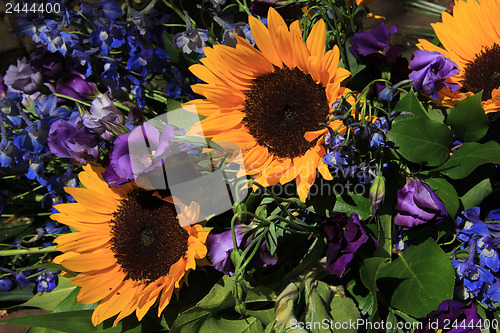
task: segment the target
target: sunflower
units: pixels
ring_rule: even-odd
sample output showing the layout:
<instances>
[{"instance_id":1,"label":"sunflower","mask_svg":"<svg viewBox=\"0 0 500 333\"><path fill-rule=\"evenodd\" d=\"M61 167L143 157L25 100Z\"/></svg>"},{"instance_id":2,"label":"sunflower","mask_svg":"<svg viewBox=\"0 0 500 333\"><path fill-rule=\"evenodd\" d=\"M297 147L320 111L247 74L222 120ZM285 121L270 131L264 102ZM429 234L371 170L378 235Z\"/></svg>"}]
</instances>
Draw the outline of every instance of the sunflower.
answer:
<instances>
[{"instance_id":1,"label":"sunflower","mask_svg":"<svg viewBox=\"0 0 500 333\"><path fill-rule=\"evenodd\" d=\"M450 106L467 97L482 91L482 104L486 113L490 113L500 111L500 29L497 21L500 14L500 2L496 0L466 1L457 0L455 4L452 15L446 12L442 12L442 22L431 24L443 48L434 45L426 40L419 40L418 47L423 50L439 52L457 64L460 70L459 74L448 79L450 83L457 83L462 88L453 94L449 89L442 89L439 93L444 105Z\"/></svg>"},{"instance_id":2,"label":"sunflower","mask_svg":"<svg viewBox=\"0 0 500 333\"><path fill-rule=\"evenodd\" d=\"M54 241L58 244L57 250L65 252L54 260L70 271L80 273L72 279L72 284L81 287L77 297L78 302L84 304L99 303L92 315L92 323L96 325L118 314L114 322L114 327L121 319L135 312L140 321L158 299L158 316L163 311L170 301L173 291L181 286L189 270L196 268L196 259L204 258L207 251L205 245L208 231L199 225L180 226L174 204L160 199L150 191L146 191L131 183L119 188L109 188L102 176L103 169L86 165L78 177L85 188L64 188L77 202L54 206L60 213L52 214L52 219L69 226L79 231L60 236ZM181 207L183 218L189 218L187 206ZM197 216L190 215L196 221Z\"/></svg>"},{"instance_id":3,"label":"sunflower","mask_svg":"<svg viewBox=\"0 0 500 333\"><path fill-rule=\"evenodd\" d=\"M195 106L198 113L207 117L190 129L190 135L202 135L216 142L233 142L241 148L247 173L263 186L270 186L278 183L285 184L295 179L300 200L305 201L318 171L328 181L333 178L322 159L325 154L324 137L328 131L327 125L335 129L342 123L337 120L333 122L328 117L331 107L347 90L339 85L351 74L339 66L339 50L337 46L325 53L326 43L325 23L322 19L314 25L304 44L299 21L293 22L289 29L283 18L271 7L268 14L268 28L255 17L248 18L257 49L244 39L236 35L238 43L235 48L222 45L204 48L205 58L201 59L202 64L195 64L190 67L191 72L206 83L192 86L193 91L207 98L194 100L185 104L186 109Z\"/></svg>"}]
</instances>

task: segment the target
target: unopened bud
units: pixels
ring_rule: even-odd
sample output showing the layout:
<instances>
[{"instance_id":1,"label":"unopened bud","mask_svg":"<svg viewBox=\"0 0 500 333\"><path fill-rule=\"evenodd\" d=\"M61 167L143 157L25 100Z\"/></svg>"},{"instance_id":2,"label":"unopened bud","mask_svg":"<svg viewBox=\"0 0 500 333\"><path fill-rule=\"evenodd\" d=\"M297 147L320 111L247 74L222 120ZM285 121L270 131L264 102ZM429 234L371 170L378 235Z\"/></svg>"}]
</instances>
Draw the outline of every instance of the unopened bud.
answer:
<instances>
[{"instance_id":1,"label":"unopened bud","mask_svg":"<svg viewBox=\"0 0 500 333\"><path fill-rule=\"evenodd\" d=\"M374 215L382 203L384 199L385 195L385 178L383 177L381 172L379 172L377 176L375 178L370 188L369 195L370 198L372 215Z\"/></svg>"}]
</instances>

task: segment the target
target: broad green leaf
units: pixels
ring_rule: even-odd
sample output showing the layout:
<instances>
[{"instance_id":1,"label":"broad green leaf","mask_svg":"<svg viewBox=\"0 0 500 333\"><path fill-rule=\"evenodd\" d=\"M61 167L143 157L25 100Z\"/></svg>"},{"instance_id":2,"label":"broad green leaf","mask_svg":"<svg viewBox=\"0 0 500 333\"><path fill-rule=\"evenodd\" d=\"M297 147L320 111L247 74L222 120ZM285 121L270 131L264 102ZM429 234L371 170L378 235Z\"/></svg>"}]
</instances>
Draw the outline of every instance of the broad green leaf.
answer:
<instances>
[{"instance_id":1,"label":"broad green leaf","mask_svg":"<svg viewBox=\"0 0 500 333\"><path fill-rule=\"evenodd\" d=\"M361 195L344 195L342 196L338 195L335 200L335 204L332 211L346 213L349 215L352 213L356 213L360 219L364 219L371 216L371 206L369 198L365 197ZM366 190L368 193L368 186Z\"/></svg>"},{"instance_id":2,"label":"broad green leaf","mask_svg":"<svg viewBox=\"0 0 500 333\"><path fill-rule=\"evenodd\" d=\"M377 256L390 258L392 254L392 216L388 214L385 214L378 217L379 221L378 225L379 225L378 247L375 251L374 255Z\"/></svg>"},{"instance_id":3,"label":"broad green leaf","mask_svg":"<svg viewBox=\"0 0 500 333\"><path fill-rule=\"evenodd\" d=\"M443 202L446 208L449 215L454 218L458 212L459 206L459 198L457 193L454 187L448 181L443 178L431 178L424 180L438 196Z\"/></svg>"},{"instance_id":4,"label":"broad green leaf","mask_svg":"<svg viewBox=\"0 0 500 333\"><path fill-rule=\"evenodd\" d=\"M481 104L481 93L478 93L459 102L450 112L448 116L447 122L455 133L458 136L467 142L478 141L486 134L489 126L489 121Z\"/></svg>"},{"instance_id":5,"label":"broad green leaf","mask_svg":"<svg viewBox=\"0 0 500 333\"><path fill-rule=\"evenodd\" d=\"M466 177L479 166L488 163L500 164L500 145L493 140L483 144L472 142L466 143L455 151L445 163L432 171L438 171L447 176L453 179L461 179Z\"/></svg>"},{"instance_id":6,"label":"broad green leaf","mask_svg":"<svg viewBox=\"0 0 500 333\"><path fill-rule=\"evenodd\" d=\"M372 257L364 260L361 266L360 270L360 274L361 280L367 289L376 294L377 290L376 282L377 276L380 270L388 264L388 258L376 257Z\"/></svg>"},{"instance_id":7,"label":"broad green leaf","mask_svg":"<svg viewBox=\"0 0 500 333\"><path fill-rule=\"evenodd\" d=\"M269 311L250 310L250 314L256 315L242 318L234 312L234 307L235 303L232 294L234 278L225 275L197 305L185 311L178 316L174 322L172 327L171 332L231 332L263 332L271 317ZM261 287L254 290L248 288L247 296L250 300L249 304L254 305L259 302L263 301L268 302L274 297L274 293L268 288ZM260 317L264 321L259 320Z\"/></svg>"},{"instance_id":8,"label":"broad green leaf","mask_svg":"<svg viewBox=\"0 0 500 333\"><path fill-rule=\"evenodd\" d=\"M79 292L80 288L79 287L75 287L68 296L59 302L53 311L54 313L59 312L65 312L83 310L93 310L97 307L97 303L89 304L81 304L77 302L77 296Z\"/></svg>"},{"instance_id":9,"label":"broad green leaf","mask_svg":"<svg viewBox=\"0 0 500 333\"><path fill-rule=\"evenodd\" d=\"M8 291L0 291L0 302L25 302L30 300L33 296L33 292L31 288L15 288L15 289Z\"/></svg>"},{"instance_id":10,"label":"broad green leaf","mask_svg":"<svg viewBox=\"0 0 500 333\"><path fill-rule=\"evenodd\" d=\"M35 307L49 311L53 311L61 301L67 297L76 287L70 283L71 279L59 276L59 281L57 287L53 290L51 292L38 294L34 295L30 300L22 304L22 306L28 306Z\"/></svg>"},{"instance_id":11,"label":"broad green leaf","mask_svg":"<svg viewBox=\"0 0 500 333\"><path fill-rule=\"evenodd\" d=\"M104 329L102 323L95 328L91 322L92 310L88 310L86 311L78 311L54 313L21 317L13 318L0 321L0 324L16 325L40 327L56 330L62 332L77 333L100 332L106 332L113 333L122 331L121 323L118 324L117 327Z\"/></svg>"},{"instance_id":12,"label":"broad green leaf","mask_svg":"<svg viewBox=\"0 0 500 333\"><path fill-rule=\"evenodd\" d=\"M428 118L428 116L422 104L418 99L416 95L412 90L405 95L397 104L392 111L399 112L408 112L415 116L415 117L419 117Z\"/></svg>"},{"instance_id":13,"label":"broad green leaf","mask_svg":"<svg viewBox=\"0 0 500 333\"><path fill-rule=\"evenodd\" d=\"M387 135L389 140L395 143L397 150L403 157L411 162L431 166L437 166L443 163L449 157L449 151L448 147L452 139L452 135L447 126L442 123L428 119L428 117L403 115L395 119L390 130Z\"/></svg>"},{"instance_id":14,"label":"broad green leaf","mask_svg":"<svg viewBox=\"0 0 500 333\"><path fill-rule=\"evenodd\" d=\"M346 297L334 296L330 304L330 313L333 319L333 323L337 322L341 323L345 323L356 322L360 317L359 312L355 304L352 299ZM334 332L340 332L344 333L351 332L357 332L357 330L349 328L345 329L341 328L339 329L334 329Z\"/></svg>"},{"instance_id":15,"label":"broad green leaf","mask_svg":"<svg viewBox=\"0 0 500 333\"><path fill-rule=\"evenodd\" d=\"M377 286L381 292L381 295L390 306L401 310L409 315L417 318L426 316L429 312L436 309L442 301L452 298L455 279L455 272L452 264L449 258L435 242L431 237L419 245L407 248L402 255L379 271L377 282Z\"/></svg>"},{"instance_id":16,"label":"broad green leaf","mask_svg":"<svg viewBox=\"0 0 500 333\"><path fill-rule=\"evenodd\" d=\"M476 185L465 194L461 198L462 203L465 210L479 205L484 199L490 195L493 191L492 185L490 179L486 178Z\"/></svg>"}]
</instances>

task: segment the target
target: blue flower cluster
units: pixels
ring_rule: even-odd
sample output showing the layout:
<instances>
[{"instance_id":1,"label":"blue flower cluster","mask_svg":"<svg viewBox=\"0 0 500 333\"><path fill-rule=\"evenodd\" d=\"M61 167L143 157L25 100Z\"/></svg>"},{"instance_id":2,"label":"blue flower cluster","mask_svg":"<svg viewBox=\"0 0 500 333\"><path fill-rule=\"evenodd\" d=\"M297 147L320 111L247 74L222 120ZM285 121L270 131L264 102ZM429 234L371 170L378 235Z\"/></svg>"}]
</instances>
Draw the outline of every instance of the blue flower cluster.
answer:
<instances>
[{"instance_id":1,"label":"blue flower cluster","mask_svg":"<svg viewBox=\"0 0 500 333\"><path fill-rule=\"evenodd\" d=\"M469 256L465 258L455 259L452 262L456 270L457 275L462 284L461 290L458 292L464 299L475 298L481 299L483 304L487 305L491 308L497 308L500 301L500 261L498 249L500 242L500 209L489 212L484 221L480 217L480 208L475 207L464 212L462 217L457 218L457 224L459 228L457 235L457 239L462 243L458 250L469 250Z\"/></svg>"},{"instance_id":2,"label":"blue flower cluster","mask_svg":"<svg viewBox=\"0 0 500 333\"><path fill-rule=\"evenodd\" d=\"M373 171L375 168L366 157L369 152L374 151L386 145L385 136L390 127L390 120L385 117L377 118L373 123L356 120L351 113L351 105L344 100L333 104L331 113L334 118L342 120L344 125L351 127L345 135L343 135L328 127L329 132L325 137L325 143L327 147L327 153L323 159L324 163L345 179L352 179L362 184L368 184L372 182L376 175Z\"/></svg>"}]
</instances>

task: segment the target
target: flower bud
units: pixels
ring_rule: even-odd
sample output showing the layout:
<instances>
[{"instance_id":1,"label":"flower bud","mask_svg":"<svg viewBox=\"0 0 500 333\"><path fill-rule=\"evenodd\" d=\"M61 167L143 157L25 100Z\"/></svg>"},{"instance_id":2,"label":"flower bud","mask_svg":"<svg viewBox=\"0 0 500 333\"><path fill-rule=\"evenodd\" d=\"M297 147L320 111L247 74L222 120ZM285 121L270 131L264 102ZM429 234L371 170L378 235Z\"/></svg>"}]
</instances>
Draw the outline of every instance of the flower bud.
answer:
<instances>
[{"instance_id":1,"label":"flower bud","mask_svg":"<svg viewBox=\"0 0 500 333\"><path fill-rule=\"evenodd\" d=\"M380 171L374 180L370 188L369 195L370 198L372 215L375 215L376 212L378 208L379 208L383 201L385 196L385 179Z\"/></svg>"}]
</instances>

